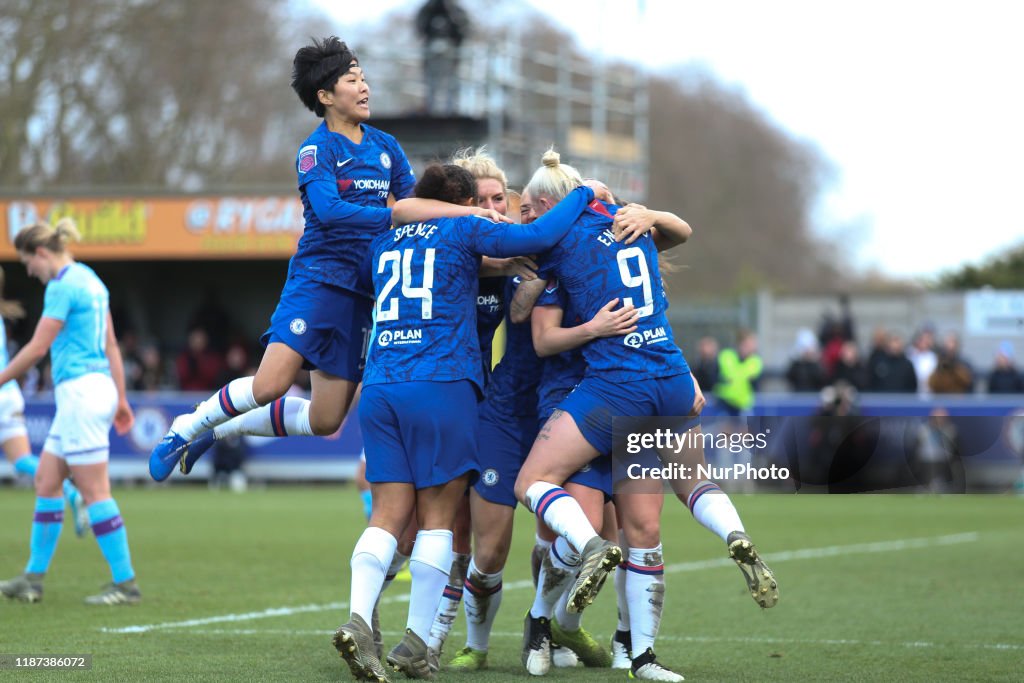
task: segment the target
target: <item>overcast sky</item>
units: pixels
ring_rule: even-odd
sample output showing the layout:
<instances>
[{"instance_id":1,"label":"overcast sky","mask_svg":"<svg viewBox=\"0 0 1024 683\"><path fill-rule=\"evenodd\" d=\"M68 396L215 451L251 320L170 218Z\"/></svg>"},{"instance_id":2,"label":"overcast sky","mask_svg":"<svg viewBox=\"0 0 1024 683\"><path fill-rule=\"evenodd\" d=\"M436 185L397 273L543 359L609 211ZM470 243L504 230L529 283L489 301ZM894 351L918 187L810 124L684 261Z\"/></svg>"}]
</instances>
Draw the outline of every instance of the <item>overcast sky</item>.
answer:
<instances>
[{"instance_id":1,"label":"overcast sky","mask_svg":"<svg viewBox=\"0 0 1024 683\"><path fill-rule=\"evenodd\" d=\"M897 275L931 275L967 262L978 262L1024 240L1024 215L1015 199L1024 181L1024 75L1024 3L994 0L963 2L906 0L843 2L800 0L697 2L690 0L646 0L642 17L637 0L506 0L498 2L460 0L469 12L512 12L516 4L530 4L573 32L584 47L595 51L609 45L617 57L634 59L656 68L698 61L725 84L743 90L751 102L783 129L818 146L840 173L817 221L822 228L849 225L865 226L857 261ZM370 20L398 7L418 8L422 0L378 0L361 4L324 0L311 0L348 24Z\"/></svg>"}]
</instances>

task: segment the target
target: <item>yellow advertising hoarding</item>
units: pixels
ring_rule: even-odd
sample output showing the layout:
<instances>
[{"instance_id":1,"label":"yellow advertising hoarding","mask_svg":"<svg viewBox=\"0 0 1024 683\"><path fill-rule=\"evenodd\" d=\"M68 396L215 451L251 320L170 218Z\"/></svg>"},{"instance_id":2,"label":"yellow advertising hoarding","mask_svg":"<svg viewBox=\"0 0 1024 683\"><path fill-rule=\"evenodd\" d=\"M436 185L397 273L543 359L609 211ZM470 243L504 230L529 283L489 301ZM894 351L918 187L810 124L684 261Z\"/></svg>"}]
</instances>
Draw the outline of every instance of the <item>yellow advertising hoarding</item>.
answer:
<instances>
[{"instance_id":1,"label":"yellow advertising hoarding","mask_svg":"<svg viewBox=\"0 0 1024 683\"><path fill-rule=\"evenodd\" d=\"M232 197L223 196L193 197L87 198L41 198L0 200L5 229L0 238L0 260L16 260L13 238L20 229L39 221L44 221L52 225L63 216L73 217L82 236L82 241L73 247L76 257L86 260L130 260L287 258L293 254L304 227L302 204L296 195Z\"/></svg>"}]
</instances>

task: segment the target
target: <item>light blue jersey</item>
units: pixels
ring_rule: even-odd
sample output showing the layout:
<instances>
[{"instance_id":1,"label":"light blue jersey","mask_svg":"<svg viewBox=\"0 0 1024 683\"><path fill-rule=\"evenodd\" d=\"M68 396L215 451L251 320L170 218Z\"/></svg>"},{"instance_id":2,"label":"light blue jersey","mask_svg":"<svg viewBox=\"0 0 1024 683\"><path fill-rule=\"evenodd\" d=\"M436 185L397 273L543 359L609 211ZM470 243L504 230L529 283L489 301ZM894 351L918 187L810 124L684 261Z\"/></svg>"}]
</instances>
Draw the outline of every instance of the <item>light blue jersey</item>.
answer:
<instances>
[{"instance_id":1,"label":"light blue jersey","mask_svg":"<svg viewBox=\"0 0 1024 683\"><path fill-rule=\"evenodd\" d=\"M110 374L108 358L105 353L109 296L107 288L90 267L74 262L64 268L46 286L42 316L62 321L64 325L51 345L52 375L54 385L91 373L101 373Z\"/></svg>"},{"instance_id":2,"label":"light blue jersey","mask_svg":"<svg viewBox=\"0 0 1024 683\"><path fill-rule=\"evenodd\" d=\"M5 367L9 364L8 343L6 332L6 326L3 320L0 320L0 367ZM19 388L16 380L12 379L0 387L0 393L4 393L13 390L18 390Z\"/></svg>"}]
</instances>

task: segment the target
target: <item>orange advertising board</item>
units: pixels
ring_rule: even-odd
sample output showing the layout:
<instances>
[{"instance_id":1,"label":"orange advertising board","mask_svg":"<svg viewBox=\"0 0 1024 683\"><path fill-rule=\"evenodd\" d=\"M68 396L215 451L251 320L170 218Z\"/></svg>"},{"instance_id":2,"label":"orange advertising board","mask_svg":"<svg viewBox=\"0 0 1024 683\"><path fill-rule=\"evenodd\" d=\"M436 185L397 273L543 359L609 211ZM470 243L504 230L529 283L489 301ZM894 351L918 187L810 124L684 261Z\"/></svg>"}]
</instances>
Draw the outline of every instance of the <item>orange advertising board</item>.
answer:
<instances>
[{"instance_id":1,"label":"orange advertising board","mask_svg":"<svg viewBox=\"0 0 1024 683\"><path fill-rule=\"evenodd\" d=\"M304 228L303 207L297 195L105 198L56 198L2 199L0 203L5 228L0 237L0 260L16 260L13 238L20 229L39 221L52 224L66 215L73 218L82 236L82 241L72 247L76 257L85 260L129 260L289 258L293 253Z\"/></svg>"}]
</instances>

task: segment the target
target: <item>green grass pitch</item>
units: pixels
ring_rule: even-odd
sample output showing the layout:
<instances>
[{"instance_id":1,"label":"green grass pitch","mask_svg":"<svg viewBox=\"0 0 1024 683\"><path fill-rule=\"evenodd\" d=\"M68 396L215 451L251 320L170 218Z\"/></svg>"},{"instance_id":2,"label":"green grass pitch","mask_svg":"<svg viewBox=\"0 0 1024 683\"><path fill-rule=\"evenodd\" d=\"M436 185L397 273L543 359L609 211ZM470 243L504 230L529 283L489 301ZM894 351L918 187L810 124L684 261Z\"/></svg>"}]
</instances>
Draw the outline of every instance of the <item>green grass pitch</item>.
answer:
<instances>
[{"instance_id":1,"label":"green grass pitch","mask_svg":"<svg viewBox=\"0 0 1024 683\"><path fill-rule=\"evenodd\" d=\"M1021 681L1024 658L1024 498L1004 496L753 496L733 496L748 530L779 579L781 598L778 607L762 612L747 595L739 571L726 560L724 544L695 523L679 502L668 500L663 523L668 597L657 648L659 659L695 681ZM330 643L332 632L347 616L349 553L364 525L358 497L351 487L272 488L236 495L185 487L117 490L144 599L137 607L86 607L81 599L110 579L93 538L76 539L68 522L50 570L42 604L0 603L0 654L93 654L91 672L0 672L0 677L82 680L350 681L350 676ZM519 662L522 617L530 601L528 553L533 537L532 518L520 509L502 606L495 626L489 670L474 675L442 674L442 678L486 683L524 678ZM26 561L33 497L31 490L0 489L0 576L17 575ZM614 628L614 593L610 584L585 615L584 625L605 643ZM382 613L389 648L404 627L406 583L392 586ZM552 670L551 680L624 681L625 671ZM445 656L463 646L461 615Z\"/></svg>"}]
</instances>

